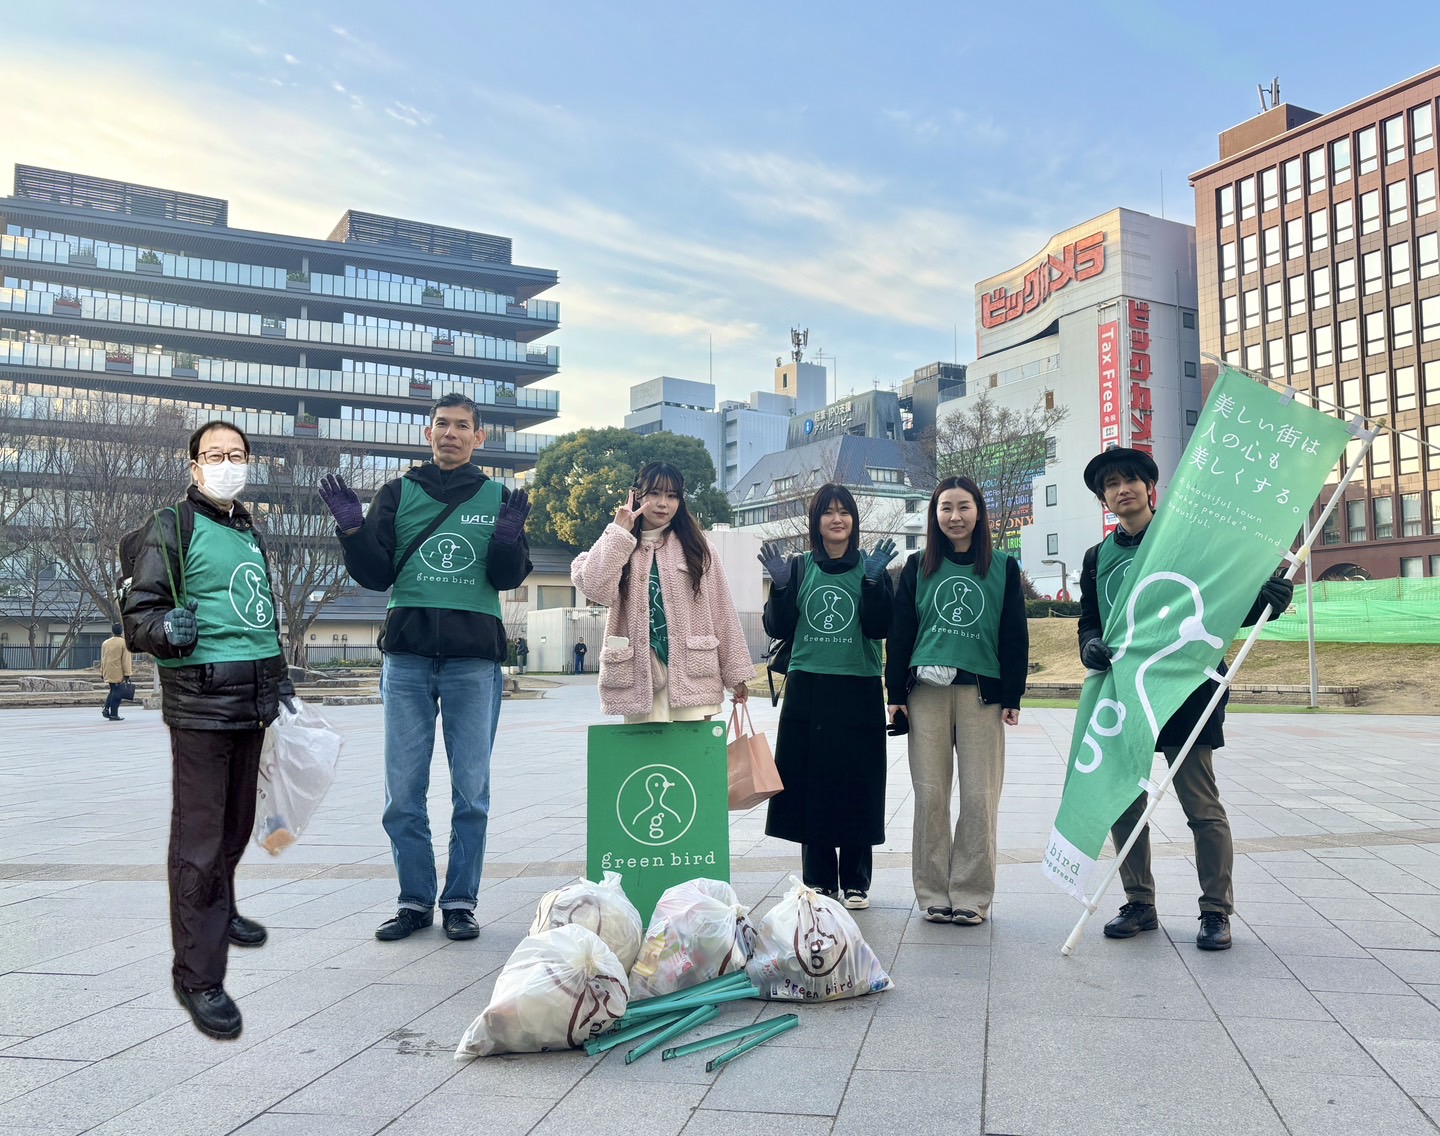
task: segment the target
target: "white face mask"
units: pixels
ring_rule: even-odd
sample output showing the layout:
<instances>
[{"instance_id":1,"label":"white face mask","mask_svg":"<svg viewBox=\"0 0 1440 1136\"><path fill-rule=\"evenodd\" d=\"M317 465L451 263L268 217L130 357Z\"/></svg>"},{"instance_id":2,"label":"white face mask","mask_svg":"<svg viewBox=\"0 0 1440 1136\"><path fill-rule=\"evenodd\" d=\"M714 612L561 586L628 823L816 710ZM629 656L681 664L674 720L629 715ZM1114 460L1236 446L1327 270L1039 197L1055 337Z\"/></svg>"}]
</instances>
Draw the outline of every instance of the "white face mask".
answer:
<instances>
[{"instance_id":1,"label":"white face mask","mask_svg":"<svg viewBox=\"0 0 1440 1136\"><path fill-rule=\"evenodd\" d=\"M216 465L196 466L201 472L202 480L197 483L202 492L215 501L225 504L232 502L244 491L248 483L248 464L237 464L227 461Z\"/></svg>"}]
</instances>

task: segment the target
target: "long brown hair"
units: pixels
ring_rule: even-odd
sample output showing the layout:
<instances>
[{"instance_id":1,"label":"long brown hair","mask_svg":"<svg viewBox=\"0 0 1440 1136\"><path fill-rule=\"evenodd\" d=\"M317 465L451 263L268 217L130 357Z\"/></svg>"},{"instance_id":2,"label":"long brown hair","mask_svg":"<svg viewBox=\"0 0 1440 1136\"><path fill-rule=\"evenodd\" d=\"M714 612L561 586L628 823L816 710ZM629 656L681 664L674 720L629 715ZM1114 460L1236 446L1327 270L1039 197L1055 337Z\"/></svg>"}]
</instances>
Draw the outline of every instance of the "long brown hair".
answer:
<instances>
[{"instance_id":1,"label":"long brown hair","mask_svg":"<svg viewBox=\"0 0 1440 1136\"><path fill-rule=\"evenodd\" d=\"M687 508L684 495L684 479L678 468L667 462L651 462L643 466L636 476L633 487L638 504L648 492L658 488L674 492L677 498L676 512L669 522L669 529L680 543L690 576L695 597L699 599L703 573L710 567L710 550L702 531ZM618 593L625 596L631 569L631 562L628 558L622 570ZM637 518L632 531L638 541L643 521Z\"/></svg>"},{"instance_id":2,"label":"long brown hair","mask_svg":"<svg viewBox=\"0 0 1440 1136\"><path fill-rule=\"evenodd\" d=\"M939 497L947 490L960 489L971 495L976 505L976 521L972 532L970 550L974 556L973 570L977 577L985 578L992 561L992 539L986 505L980 489L976 483L964 476L953 476L940 481L932 494L928 507L926 548L920 570L928 577L938 571L944 561L946 552L953 548L950 539L939 526L937 514Z\"/></svg>"},{"instance_id":3,"label":"long brown hair","mask_svg":"<svg viewBox=\"0 0 1440 1136\"><path fill-rule=\"evenodd\" d=\"M820 523L832 503L838 503L852 518L852 528L846 552L853 552L860 547L860 523L856 502L849 489L836 483L827 483L818 490L811 502L808 513L809 533L812 551L824 552L824 542L820 530Z\"/></svg>"}]
</instances>

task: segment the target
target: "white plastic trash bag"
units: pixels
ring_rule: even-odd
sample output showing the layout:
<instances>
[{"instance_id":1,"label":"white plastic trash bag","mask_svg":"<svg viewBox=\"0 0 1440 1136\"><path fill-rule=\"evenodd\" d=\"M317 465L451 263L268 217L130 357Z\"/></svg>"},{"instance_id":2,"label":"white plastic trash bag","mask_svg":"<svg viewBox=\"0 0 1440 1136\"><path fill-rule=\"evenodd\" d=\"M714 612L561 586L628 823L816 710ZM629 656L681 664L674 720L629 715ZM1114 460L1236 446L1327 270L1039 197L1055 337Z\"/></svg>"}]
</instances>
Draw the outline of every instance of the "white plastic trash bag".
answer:
<instances>
[{"instance_id":1,"label":"white plastic trash bag","mask_svg":"<svg viewBox=\"0 0 1440 1136\"><path fill-rule=\"evenodd\" d=\"M267 729L261 753L253 841L275 856L302 833L334 779L343 739L314 708L296 698L297 711L291 712L282 704L276 721Z\"/></svg>"},{"instance_id":2,"label":"white plastic trash bag","mask_svg":"<svg viewBox=\"0 0 1440 1136\"><path fill-rule=\"evenodd\" d=\"M655 907L640 952L630 973L631 990L637 999L657 996L694 986L745 967L756 931L747 918L749 909L741 903L729 883L708 879L697 879L675 885L664 892Z\"/></svg>"},{"instance_id":3,"label":"white plastic trash bag","mask_svg":"<svg viewBox=\"0 0 1440 1136\"><path fill-rule=\"evenodd\" d=\"M765 999L814 1002L850 998L890 989L894 985L852 917L840 902L823 895L792 877L792 886L761 921L747 972Z\"/></svg>"},{"instance_id":4,"label":"white plastic trash bag","mask_svg":"<svg viewBox=\"0 0 1440 1136\"><path fill-rule=\"evenodd\" d=\"M644 927L638 911L622 890L620 873L605 872L601 883L581 880L545 894L540 901L529 934L535 935L549 928L572 924L581 925L597 934L615 953L626 973L634 965L644 934Z\"/></svg>"},{"instance_id":5,"label":"white plastic trash bag","mask_svg":"<svg viewBox=\"0 0 1440 1136\"><path fill-rule=\"evenodd\" d=\"M575 923L535 933L522 940L498 976L490 1003L465 1032L456 1050L455 1059L504 1053L535 1052L579 1047L604 1031L625 1012L630 997L625 972L614 952L593 932Z\"/></svg>"}]
</instances>

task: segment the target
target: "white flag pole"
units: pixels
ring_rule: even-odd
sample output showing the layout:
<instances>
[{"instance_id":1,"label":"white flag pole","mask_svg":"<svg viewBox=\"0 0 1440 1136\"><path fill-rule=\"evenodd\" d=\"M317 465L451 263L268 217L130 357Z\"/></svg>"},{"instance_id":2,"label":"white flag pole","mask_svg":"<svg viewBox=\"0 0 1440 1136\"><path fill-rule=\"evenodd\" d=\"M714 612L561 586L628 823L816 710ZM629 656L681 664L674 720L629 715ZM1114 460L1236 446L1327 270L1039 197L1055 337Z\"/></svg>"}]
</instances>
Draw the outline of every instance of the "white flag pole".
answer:
<instances>
[{"instance_id":1,"label":"white flag pole","mask_svg":"<svg viewBox=\"0 0 1440 1136\"><path fill-rule=\"evenodd\" d=\"M1083 901L1084 910L1061 950L1062 956L1069 956L1078 945L1090 918L1095 912L1123 862L1144 830L1216 707L1233 682L1247 656L1272 614L1272 608L1267 604L1226 674L1222 675L1212 669L1206 674L1218 683L1210 701L1172 763L1159 780L1150 787L1148 804L1125 842L1105 869L1092 896ZM1291 581L1302 563L1308 561L1313 544L1362 463L1378 432L1365 428L1364 419L1358 416L1350 422L1351 431L1363 444L1305 538L1299 552L1286 555L1291 564L1284 578Z\"/></svg>"}]
</instances>

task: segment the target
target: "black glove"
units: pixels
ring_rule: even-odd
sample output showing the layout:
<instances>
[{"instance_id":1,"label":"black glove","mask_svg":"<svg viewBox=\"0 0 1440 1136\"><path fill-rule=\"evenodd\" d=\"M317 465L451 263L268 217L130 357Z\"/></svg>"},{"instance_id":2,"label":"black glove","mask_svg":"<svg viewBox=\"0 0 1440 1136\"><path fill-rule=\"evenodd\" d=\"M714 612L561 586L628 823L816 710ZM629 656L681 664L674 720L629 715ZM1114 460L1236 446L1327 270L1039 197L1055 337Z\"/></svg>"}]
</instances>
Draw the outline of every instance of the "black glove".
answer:
<instances>
[{"instance_id":1,"label":"black glove","mask_svg":"<svg viewBox=\"0 0 1440 1136\"><path fill-rule=\"evenodd\" d=\"M501 506L495 525L492 538L493 542L502 544L513 545L518 543L523 532L525 522L531 509L527 491L523 489L516 489L511 491L508 497Z\"/></svg>"},{"instance_id":2,"label":"black glove","mask_svg":"<svg viewBox=\"0 0 1440 1136\"><path fill-rule=\"evenodd\" d=\"M1259 591L1258 602L1270 604L1272 615L1277 616L1283 613L1289 606L1293 597L1294 586L1292 581L1279 576L1271 576L1262 585Z\"/></svg>"},{"instance_id":3,"label":"black glove","mask_svg":"<svg viewBox=\"0 0 1440 1136\"><path fill-rule=\"evenodd\" d=\"M789 561L783 554L781 546L778 542L766 542L762 544L760 552L757 557L771 577L773 588L782 590L788 586L791 574Z\"/></svg>"},{"instance_id":4,"label":"black glove","mask_svg":"<svg viewBox=\"0 0 1440 1136\"><path fill-rule=\"evenodd\" d=\"M163 629L167 641L174 647L186 647L195 644L198 638L198 627L194 612L197 606L197 600L187 600L184 606L171 609L164 617Z\"/></svg>"},{"instance_id":5,"label":"black glove","mask_svg":"<svg viewBox=\"0 0 1440 1136\"><path fill-rule=\"evenodd\" d=\"M351 532L363 526L364 520L360 499L354 490L350 488L342 477L332 474L322 478L319 488L320 496L331 512L341 533Z\"/></svg>"},{"instance_id":6,"label":"black glove","mask_svg":"<svg viewBox=\"0 0 1440 1136\"><path fill-rule=\"evenodd\" d=\"M897 554L895 541L887 537L878 542L871 552L864 554L864 576L867 581L873 584L877 581Z\"/></svg>"},{"instance_id":7,"label":"black glove","mask_svg":"<svg viewBox=\"0 0 1440 1136\"><path fill-rule=\"evenodd\" d=\"M1102 671L1110 668L1113 650L1098 637L1093 637L1083 644L1081 650L1081 660L1088 669Z\"/></svg>"}]
</instances>

